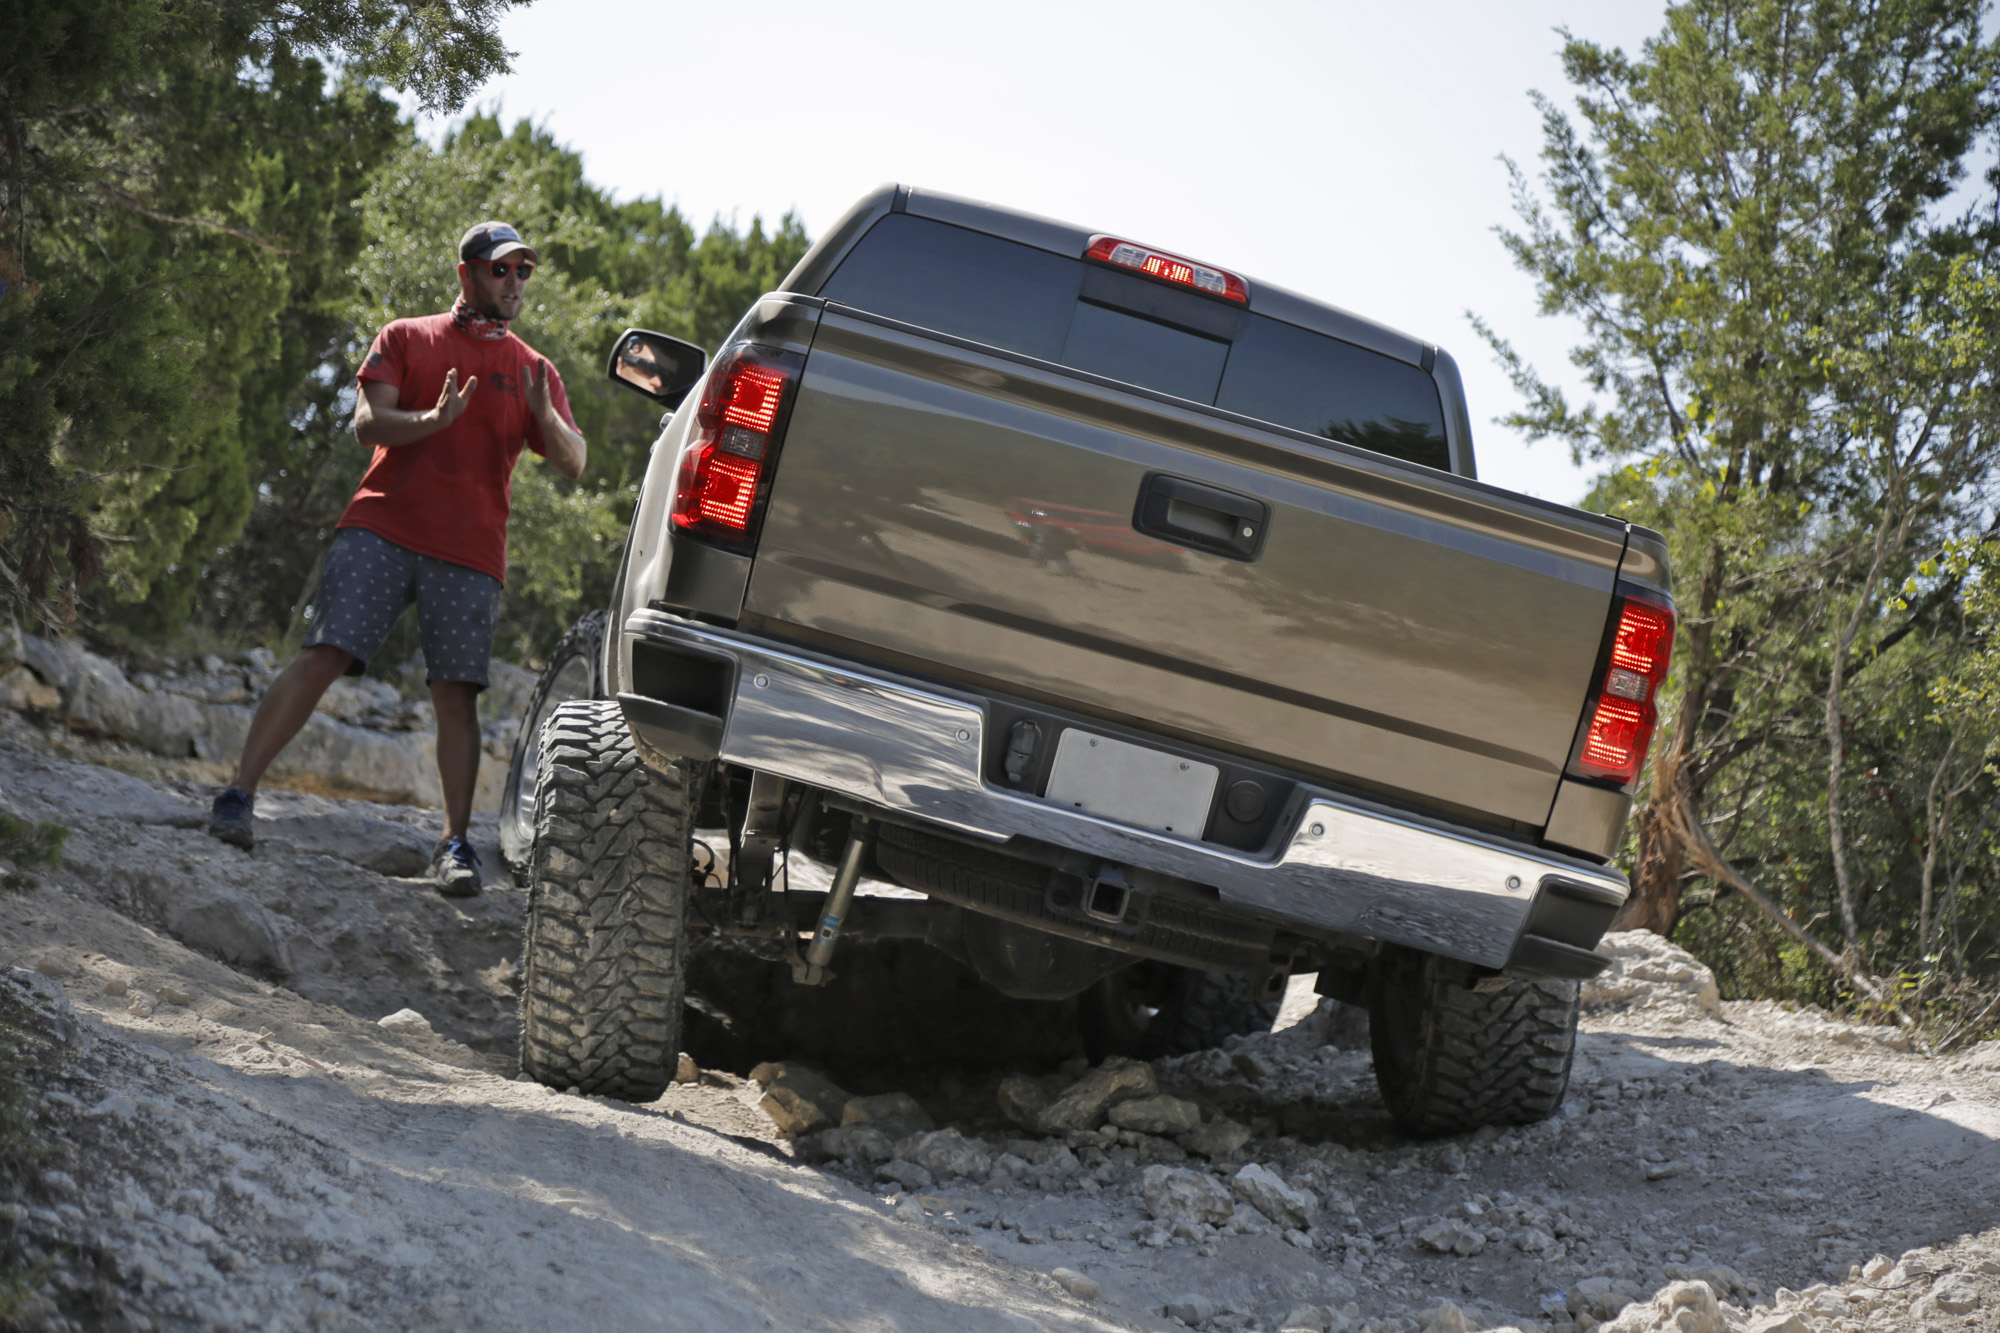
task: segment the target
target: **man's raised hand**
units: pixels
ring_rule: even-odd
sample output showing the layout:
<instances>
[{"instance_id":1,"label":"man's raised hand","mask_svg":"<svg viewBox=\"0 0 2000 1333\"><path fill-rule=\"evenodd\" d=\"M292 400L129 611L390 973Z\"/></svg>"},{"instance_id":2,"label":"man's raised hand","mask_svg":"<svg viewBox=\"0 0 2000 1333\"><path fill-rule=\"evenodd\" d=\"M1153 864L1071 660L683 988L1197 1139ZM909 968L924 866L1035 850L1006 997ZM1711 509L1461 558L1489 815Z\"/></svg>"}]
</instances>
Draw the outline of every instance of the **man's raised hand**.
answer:
<instances>
[{"instance_id":1,"label":"man's raised hand","mask_svg":"<svg viewBox=\"0 0 2000 1333\"><path fill-rule=\"evenodd\" d=\"M437 426L441 429L450 425L463 413L479 383L478 376L469 377L461 390L458 385L456 368L448 369L446 380L433 411Z\"/></svg>"},{"instance_id":2,"label":"man's raised hand","mask_svg":"<svg viewBox=\"0 0 2000 1333\"><path fill-rule=\"evenodd\" d=\"M552 369L545 360L529 363L525 373L526 385L526 400L531 412L539 420L546 419L553 410L551 389Z\"/></svg>"}]
</instances>

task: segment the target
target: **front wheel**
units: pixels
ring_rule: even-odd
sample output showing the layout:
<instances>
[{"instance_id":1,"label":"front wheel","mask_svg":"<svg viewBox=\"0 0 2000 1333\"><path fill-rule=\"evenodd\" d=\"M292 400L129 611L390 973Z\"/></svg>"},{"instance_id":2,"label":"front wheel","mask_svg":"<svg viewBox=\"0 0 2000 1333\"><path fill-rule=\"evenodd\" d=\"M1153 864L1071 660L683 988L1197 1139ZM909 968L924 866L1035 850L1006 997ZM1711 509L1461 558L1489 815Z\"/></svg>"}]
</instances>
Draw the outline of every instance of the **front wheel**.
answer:
<instances>
[{"instance_id":1,"label":"front wheel","mask_svg":"<svg viewBox=\"0 0 2000 1333\"><path fill-rule=\"evenodd\" d=\"M1474 979L1465 967L1438 956L1400 947L1385 948L1368 987L1369 1028L1378 1089L1401 1128L1417 1136L1450 1135L1490 1125L1526 1124L1546 1119L1560 1108L1567 1086L1575 1045L1579 1006L1577 983L1569 981L1514 981L1496 977Z\"/></svg>"},{"instance_id":2,"label":"front wheel","mask_svg":"<svg viewBox=\"0 0 2000 1333\"><path fill-rule=\"evenodd\" d=\"M595 611L578 620L551 654L531 696L513 745L499 813L499 841L503 859L516 883L523 888L527 885L530 851L534 835L534 810L540 735L559 705L576 700L598 698L601 694L601 668L606 612Z\"/></svg>"},{"instance_id":3,"label":"front wheel","mask_svg":"<svg viewBox=\"0 0 2000 1333\"><path fill-rule=\"evenodd\" d=\"M675 1076L680 1045L691 874L692 815L707 766L680 761L659 772L640 762L618 703L592 700L561 704L543 731L539 753L521 1010L521 1060L524 1073L546 1085L638 1101L657 1099Z\"/></svg>"}]
</instances>

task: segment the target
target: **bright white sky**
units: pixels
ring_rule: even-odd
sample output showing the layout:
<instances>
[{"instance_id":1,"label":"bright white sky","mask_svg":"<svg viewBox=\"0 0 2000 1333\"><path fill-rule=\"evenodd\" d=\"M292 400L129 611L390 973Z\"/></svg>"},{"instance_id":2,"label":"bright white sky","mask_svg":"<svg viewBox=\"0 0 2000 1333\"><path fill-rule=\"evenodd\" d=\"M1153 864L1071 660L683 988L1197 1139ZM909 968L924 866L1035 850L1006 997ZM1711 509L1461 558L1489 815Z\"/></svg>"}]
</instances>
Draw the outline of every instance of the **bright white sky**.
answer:
<instances>
[{"instance_id":1,"label":"bright white sky","mask_svg":"<svg viewBox=\"0 0 2000 1333\"><path fill-rule=\"evenodd\" d=\"M587 175L622 198L661 194L702 227L717 214L740 222L795 210L816 238L870 187L891 180L997 202L1156 245L1343 306L1451 349L1464 372L1483 479L1548 499L1576 503L1589 482L1560 443L1526 444L1492 420L1515 405L1514 393L1464 319L1476 310L1547 375L1576 386L1566 355L1576 330L1538 315L1531 281L1515 270L1491 229L1512 219L1501 153L1534 169L1541 139L1529 89L1565 96L1556 27L1634 53L1661 26L1664 0L1444 0L1423 4L1241 0L1237 5L1018 0L1005 6L875 0L662 5L620 0L539 0L502 23L515 71L483 87L473 105L535 120L583 155Z\"/></svg>"}]
</instances>

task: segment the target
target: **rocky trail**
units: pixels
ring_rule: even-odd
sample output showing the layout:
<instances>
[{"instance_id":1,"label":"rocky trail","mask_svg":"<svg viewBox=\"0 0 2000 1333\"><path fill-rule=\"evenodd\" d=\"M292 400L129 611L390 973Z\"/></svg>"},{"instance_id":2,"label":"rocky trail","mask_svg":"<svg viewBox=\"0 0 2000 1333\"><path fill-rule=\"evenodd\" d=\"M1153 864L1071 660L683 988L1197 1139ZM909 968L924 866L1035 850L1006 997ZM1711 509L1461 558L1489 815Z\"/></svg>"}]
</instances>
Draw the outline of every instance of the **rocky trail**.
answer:
<instances>
[{"instance_id":1,"label":"rocky trail","mask_svg":"<svg viewBox=\"0 0 2000 1333\"><path fill-rule=\"evenodd\" d=\"M732 1011L727 957L698 978L682 1082L645 1107L560 1093L518 1079L512 1049L522 895L499 881L462 903L439 898L420 878L433 811L277 790L260 801L260 846L247 856L200 833L207 789L161 748L85 741L47 719L0 707L0 813L72 827L63 867L0 899L0 1016L20 1029L32 1112L56 1151L0 1184L0 1224L47 1272L23 1326L123 1329L1144 1329L1686 1333L2000 1329L2000 1042L1932 1059L1897 1033L1764 1003L1721 1003L1704 968L1656 936L1614 936L1615 969L1591 987L1570 1095L1559 1117L1541 1125L1422 1143L1398 1135L1374 1091L1364 1023L1295 980L1277 1030L1169 1061L1086 1063L1064 1037L1059 1006L967 1006L965 982L933 964L859 956L814 1007L820 1027L862 1030L875 1040L830 1048Z\"/></svg>"}]
</instances>

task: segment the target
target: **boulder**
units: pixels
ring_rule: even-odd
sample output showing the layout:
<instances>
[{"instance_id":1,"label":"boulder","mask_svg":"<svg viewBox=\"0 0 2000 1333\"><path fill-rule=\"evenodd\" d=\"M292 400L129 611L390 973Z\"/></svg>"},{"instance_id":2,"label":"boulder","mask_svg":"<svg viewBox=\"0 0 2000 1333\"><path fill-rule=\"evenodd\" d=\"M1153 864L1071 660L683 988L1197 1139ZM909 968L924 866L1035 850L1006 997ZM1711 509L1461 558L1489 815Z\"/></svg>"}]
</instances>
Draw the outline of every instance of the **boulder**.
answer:
<instances>
[{"instance_id":1,"label":"boulder","mask_svg":"<svg viewBox=\"0 0 2000 1333\"><path fill-rule=\"evenodd\" d=\"M914 1133L895 1145L896 1156L917 1164L941 1177L957 1177L984 1179L993 1167L993 1155L981 1144L952 1129Z\"/></svg>"},{"instance_id":2,"label":"boulder","mask_svg":"<svg viewBox=\"0 0 2000 1333\"><path fill-rule=\"evenodd\" d=\"M828 1128L810 1134L800 1139L797 1145L797 1153L803 1160L816 1163L835 1159L860 1164L872 1164L888 1160L894 1156L894 1142L876 1125L863 1123Z\"/></svg>"},{"instance_id":3,"label":"boulder","mask_svg":"<svg viewBox=\"0 0 2000 1333\"><path fill-rule=\"evenodd\" d=\"M1600 1333L1730 1333L1715 1292L1706 1282L1698 1281L1673 1282L1644 1304L1631 1304L1609 1322L1600 1326Z\"/></svg>"},{"instance_id":4,"label":"boulder","mask_svg":"<svg viewBox=\"0 0 2000 1333\"><path fill-rule=\"evenodd\" d=\"M1193 1130L1200 1125L1200 1109L1195 1103L1165 1094L1158 1094L1117 1103L1109 1108L1108 1117L1111 1123L1121 1128L1157 1135L1177 1135Z\"/></svg>"},{"instance_id":5,"label":"boulder","mask_svg":"<svg viewBox=\"0 0 2000 1333\"><path fill-rule=\"evenodd\" d=\"M807 1067L788 1064L765 1064L753 1069L751 1077L765 1089L759 1105L783 1134L798 1135L823 1126L838 1125L850 1096L824 1075Z\"/></svg>"},{"instance_id":6,"label":"boulder","mask_svg":"<svg viewBox=\"0 0 2000 1333\"><path fill-rule=\"evenodd\" d=\"M1318 1200L1312 1195L1289 1185L1276 1173L1263 1165L1252 1163L1241 1168L1231 1180L1235 1196L1255 1208L1273 1223L1286 1228L1308 1229L1318 1214Z\"/></svg>"},{"instance_id":7,"label":"boulder","mask_svg":"<svg viewBox=\"0 0 2000 1333\"><path fill-rule=\"evenodd\" d=\"M171 907L165 924L169 933L189 947L241 969L280 979L290 973L289 955L282 936L268 913L254 901L233 893L223 892Z\"/></svg>"},{"instance_id":8,"label":"boulder","mask_svg":"<svg viewBox=\"0 0 2000 1333\"><path fill-rule=\"evenodd\" d=\"M61 694L55 687L44 683L26 666L15 665L0 672L0 706L18 711L29 710L44 712L56 712L61 707Z\"/></svg>"},{"instance_id":9,"label":"boulder","mask_svg":"<svg viewBox=\"0 0 2000 1333\"><path fill-rule=\"evenodd\" d=\"M409 1035L420 1035L433 1033L433 1029L427 1018L413 1009L403 1008L378 1020L378 1026L393 1032Z\"/></svg>"},{"instance_id":10,"label":"boulder","mask_svg":"<svg viewBox=\"0 0 2000 1333\"><path fill-rule=\"evenodd\" d=\"M1226 1119L1218 1119L1193 1129L1176 1140L1188 1152L1213 1159L1224 1160L1235 1156L1250 1140L1252 1133L1248 1127Z\"/></svg>"},{"instance_id":11,"label":"boulder","mask_svg":"<svg viewBox=\"0 0 2000 1333\"><path fill-rule=\"evenodd\" d=\"M1036 1127L1041 1114L1053 1100L1053 1095L1045 1088L1040 1080L1022 1075L1010 1075L1002 1079L997 1092L998 1107L1002 1115L1015 1124L1032 1130Z\"/></svg>"},{"instance_id":12,"label":"boulder","mask_svg":"<svg viewBox=\"0 0 2000 1333\"><path fill-rule=\"evenodd\" d=\"M316 815L293 815L258 821L258 836L284 841L295 851L332 856L388 877L420 877L427 871L434 848L430 838L407 825L389 820L342 812Z\"/></svg>"},{"instance_id":13,"label":"boulder","mask_svg":"<svg viewBox=\"0 0 2000 1333\"><path fill-rule=\"evenodd\" d=\"M1581 983L1581 1002L1586 1009L1611 1009L1658 1005L1716 1016L1722 1011L1719 991L1712 971L1685 950L1647 930L1637 930L1605 934L1596 950L1612 959L1611 966L1594 978Z\"/></svg>"},{"instance_id":14,"label":"boulder","mask_svg":"<svg viewBox=\"0 0 2000 1333\"><path fill-rule=\"evenodd\" d=\"M893 1141L935 1128L933 1120L915 1098L905 1091L851 1098L844 1108L840 1123L844 1126L872 1124Z\"/></svg>"},{"instance_id":15,"label":"boulder","mask_svg":"<svg viewBox=\"0 0 2000 1333\"><path fill-rule=\"evenodd\" d=\"M1093 1301L1101 1298L1102 1290L1100 1283L1075 1270L1059 1266L1050 1275L1067 1293L1080 1300Z\"/></svg>"},{"instance_id":16,"label":"boulder","mask_svg":"<svg viewBox=\"0 0 2000 1333\"><path fill-rule=\"evenodd\" d=\"M1220 1225L1228 1222L1235 1210L1235 1202L1228 1188L1207 1173L1183 1168L1155 1165L1145 1168L1141 1180L1141 1194L1150 1216L1166 1223L1186 1222Z\"/></svg>"},{"instance_id":17,"label":"boulder","mask_svg":"<svg viewBox=\"0 0 2000 1333\"><path fill-rule=\"evenodd\" d=\"M936 1181L927 1169L920 1165L901 1158L893 1158L875 1168L875 1180L892 1182L908 1191L918 1191L931 1189Z\"/></svg>"},{"instance_id":18,"label":"boulder","mask_svg":"<svg viewBox=\"0 0 2000 1333\"><path fill-rule=\"evenodd\" d=\"M1033 1127L1046 1134L1058 1134L1094 1127L1104 1119L1109 1107L1114 1103L1152 1095L1157 1091L1157 1080L1150 1063L1122 1057L1111 1057L1098 1068L1087 1073L1042 1109Z\"/></svg>"}]
</instances>

